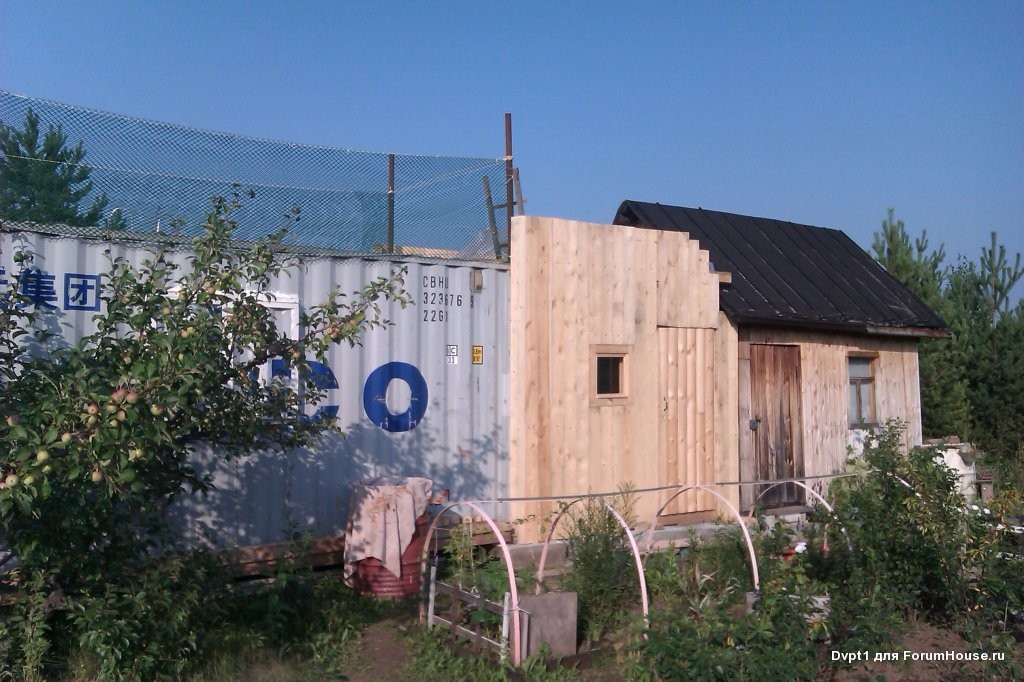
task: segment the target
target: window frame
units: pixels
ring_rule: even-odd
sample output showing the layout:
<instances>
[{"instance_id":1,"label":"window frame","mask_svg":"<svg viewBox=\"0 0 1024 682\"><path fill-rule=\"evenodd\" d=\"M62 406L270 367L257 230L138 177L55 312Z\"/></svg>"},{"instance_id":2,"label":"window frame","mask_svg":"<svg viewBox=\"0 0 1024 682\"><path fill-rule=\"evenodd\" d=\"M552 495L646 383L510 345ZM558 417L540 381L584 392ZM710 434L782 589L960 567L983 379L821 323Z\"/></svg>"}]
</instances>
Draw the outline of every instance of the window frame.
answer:
<instances>
[{"instance_id":1,"label":"window frame","mask_svg":"<svg viewBox=\"0 0 1024 682\"><path fill-rule=\"evenodd\" d=\"M632 401L630 390L630 356L633 349L633 345L623 344L592 344L590 348L589 373L589 387L590 405L596 407L629 405ZM598 368L601 359L614 358L622 360L618 365L619 373L618 379L619 393L598 393L598 386L599 373Z\"/></svg>"},{"instance_id":2,"label":"window frame","mask_svg":"<svg viewBox=\"0 0 1024 682\"><path fill-rule=\"evenodd\" d=\"M847 411L848 429L854 430L875 427L879 424L877 409L877 374L879 354L875 352L863 351L852 351L847 354L847 392L848 400ZM866 361L868 377L854 376L851 370L853 361ZM865 412L862 398L865 385L869 387L868 394L868 414L869 420L865 420Z\"/></svg>"}]
</instances>

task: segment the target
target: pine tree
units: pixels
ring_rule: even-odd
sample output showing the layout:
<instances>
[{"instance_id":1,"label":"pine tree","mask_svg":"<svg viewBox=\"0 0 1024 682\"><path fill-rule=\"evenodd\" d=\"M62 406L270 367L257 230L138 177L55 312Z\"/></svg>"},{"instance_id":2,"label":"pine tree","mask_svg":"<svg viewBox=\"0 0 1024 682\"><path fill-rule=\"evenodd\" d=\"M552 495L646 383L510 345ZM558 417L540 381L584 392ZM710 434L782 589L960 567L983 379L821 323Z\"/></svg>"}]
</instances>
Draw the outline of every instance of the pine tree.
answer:
<instances>
[{"instance_id":1,"label":"pine tree","mask_svg":"<svg viewBox=\"0 0 1024 682\"><path fill-rule=\"evenodd\" d=\"M90 179L91 169L83 163L86 152L81 141L73 147L69 146L61 125L48 125L45 133L41 134L39 117L30 109L26 112L24 128L20 130L0 123L0 215L12 221L91 226L103 224L103 212L109 201L102 192L84 209L79 205L94 189ZM118 216L117 223L107 227L123 227L123 221Z\"/></svg>"},{"instance_id":2,"label":"pine tree","mask_svg":"<svg viewBox=\"0 0 1024 682\"><path fill-rule=\"evenodd\" d=\"M999 244L995 232L976 263L961 257L954 267L944 266L944 250L929 251L926 233L912 242L902 221L896 221L891 208L880 232L875 234L873 249L880 263L947 321L953 338L949 340L922 339L919 348L923 432L931 436L957 435L975 443L988 452L994 462L1009 462L1024 446L1024 301L1010 308L1013 289L1024 277L1020 253L1011 262L1004 246Z\"/></svg>"},{"instance_id":3,"label":"pine tree","mask_svg":"<svg viewBox=\"0 0 1024 682\"><path fill-rule=\"evenodd\" d=\"M938 308L945 274L943 263L945 256L944 246L940 245L939 249L928 253L929 244L926 229L912 244L903 221L894 219L894 209L889 208L887 217L882 223L882 232L874 235L873 249L877 259L888 272L904 284L925 303L934 309Z\"/></svg>"},{"instance_id":4,"label":"pine tree","mask_svg":"<svg viewBox=\"0 0 1024 682\"><path fill-rule=\"evenodd\" d=\"M992 233L990 247L983 247L981 257L977 263L963 263L952 273L946 295L952 307L955 327L954 334L962 346L971 412L970 437L998 458L1014 455L1024 440L1024 303L1013 309L1009 306L1011 291L1024 276L1019 253L1011 267L1004 245L998 244L996 234Z\"/></svg>"},{"instance_id":5,"label":"pine tree","mask_svg":"<svg viewBox=\"0 0 1024 682\"><path fill-rule=\"evenodd\" d=\"M954 339L922 339L919 344L919 364L922 411L922 429L925 436L932 437L958 436L966 439L970 426L970 406L967 393L967 379L964 367L964 345L957 342L958 331L950 321L952 312L943 294L943 287L947 278L944 247L930 252L926 231L912 243L902 220L894 220L894 209L889 209L887 217L882 223L882 233L875 233L873 248L877 260L897 279L950 324Z\"/></svg>"}]
</instances>

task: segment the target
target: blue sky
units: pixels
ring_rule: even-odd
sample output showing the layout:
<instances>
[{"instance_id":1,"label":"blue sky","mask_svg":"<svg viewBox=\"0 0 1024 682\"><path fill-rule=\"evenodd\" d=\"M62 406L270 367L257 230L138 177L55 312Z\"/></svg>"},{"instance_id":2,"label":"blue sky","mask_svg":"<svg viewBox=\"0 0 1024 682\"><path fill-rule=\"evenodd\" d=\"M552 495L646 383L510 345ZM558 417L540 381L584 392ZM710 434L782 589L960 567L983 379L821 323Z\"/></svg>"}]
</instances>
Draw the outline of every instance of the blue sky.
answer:
<instances>
[{"instance_id":1,"label":"blue sky","mask_svg":"<svg viewBox=\"0 0 1024 682\"><path fill-rule=\"evenodd\" d=\"M890 206L916 236L925 227L934 247L944 242L950 260L960 252L975 260L992 229L1013 253L1024 250L1024 2L517 2L150 2L6 0L0 5L0 89L140 117L260 137L384 152L497 157L504 153L503 114L512 112L515 155L530 213L608 223L622 200L628 198L765 216L842 229L866 249Z\"/></svg>"}]
</instances>

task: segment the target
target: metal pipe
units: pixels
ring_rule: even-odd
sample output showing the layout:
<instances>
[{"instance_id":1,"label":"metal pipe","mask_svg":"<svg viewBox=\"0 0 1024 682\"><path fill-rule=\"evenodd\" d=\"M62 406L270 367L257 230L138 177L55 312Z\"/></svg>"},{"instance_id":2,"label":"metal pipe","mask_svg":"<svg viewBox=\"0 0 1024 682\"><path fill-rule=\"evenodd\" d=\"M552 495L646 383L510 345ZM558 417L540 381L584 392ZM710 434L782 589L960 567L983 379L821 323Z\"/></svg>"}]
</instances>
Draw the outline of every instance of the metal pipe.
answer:
<instances>
[{"instance_id":1,"label":"metal pipe","mask_svg":"<svg viewBox=\"0 0 1024 682\"><path fill-rule=\"evenodd\" d=\"M488 227L491 233L495 259L500 261L503 257L502 250L494 213L494 206L488 177L485 173L482 178L484 195L487 211L488 223Z\"/></svg>"},{"instance_id":2,"label":"metal pipe","mask_svg":"<svg viewBox=\"0 0 1024 682\"><path fill-rule=\"evenodd\" d=\"M649 607L643 559L642 559L636 542L628 525L622 516L609 504L605 504L606 508L614 515L625 533L630 545L633 554L639 580L642 604L643 616L645 630L649 625ZM647 635L645 631L644 638L646 639Z\"/></svg>"},{"instance_id":3,"label":"metal pipe","mask_svg":"<svg viewBox=\"0 0 1024 682\"><path fill-rule=\"evenodd\" d=\"M395 155L392 153L388 155L388 181L387 204L387 236L386 249L387 253L394 253L394 222L395 200L395 186L394 182L395 174Z\"/></svg>"},{"instance_id":4,"label":"metal pipe","mask_svg":"<svg viewBox=\"0 0 1024 682\"><path fill-rule=\"evenodd\" d=\"M634 537L627 523L617 510L609 504L603 505L612 513L625 533L631 549L637 570L645 628L649 626L649 607L643 561ZM552 520L551 526L546 536L537 568L535 580L535 594L541 594L542 584L548 551L555 530L559 522L573 505L587 498L580 497L567 504L562 506L557 514Z\"/></svg>"},{"instance_id":5,"label":"metal pipe","mask_svg":"<svg viewBox=\"0 0 1024 682\"><path fill-rule=\"evenodd\" d=\"M826 499L810 487L800 481L791 481L788 483L798 485L802 487L822 504L834 518L838 519L832 507L826 500ZM755 499L751 506L748 518L753 518L754 509L758 501L766 493L777 486L786 484L779 482L771 485L765 488ZM852 543L844 526L840 525L840 529L846 540L848 548L852 553L853 550Z\"/></svg>"},{"instance_id":6,"label":"metal pipe","mask_svg":"<svg viewBox=\"0 0 1024 682\"><path fill-rule=\"evenodd\" d=\"M497 524L476 502L470 501L448 503L433 519L424 538L423 553L421 557L421 563L420 576L426 572L430 541L433 535L437 523L444 513L453 508L464 504L482 516L498 540L505 563L509 585L509 593L511 597L511 611L513 615L511 656L513 667L518 667L522 661L522 649L519 600L513 564L508 546ZM425 618L421 601L421 610L420 617L421 623Z\"/></svg>"},{"instance_id":7,"label":"metal pipe","mask_svg":"<svg viewBox=\"0 0 1024 682\"><path fill-rule=\"evenodd\" d=\"M511 255L511 223L514 211L513 194L513 176L512 123L511 113L505 112L505 169L506 191L506 201L507 233L506 237L507 253Z\"/></svg>"},{"instance_id":8,"label":"metal pipe","mask_svg":"<svg viewBox=\"0 0 1024 682\"><path fill-rule=\"evenodd\" d=\"M713 494L727 506L737 520L747 545L752 567L752 577L755 591L759 591L760 587L759 574L756 555L752 540L743 518L733 504L726 498L716 491L704 485L689 485L687 486L679 486L678 490L668 498L655 514L649 527L646 551L650 552L652 547L658 518L664 509L679 495L689 490L699 489Z\"/></svg>"}]
</instances>

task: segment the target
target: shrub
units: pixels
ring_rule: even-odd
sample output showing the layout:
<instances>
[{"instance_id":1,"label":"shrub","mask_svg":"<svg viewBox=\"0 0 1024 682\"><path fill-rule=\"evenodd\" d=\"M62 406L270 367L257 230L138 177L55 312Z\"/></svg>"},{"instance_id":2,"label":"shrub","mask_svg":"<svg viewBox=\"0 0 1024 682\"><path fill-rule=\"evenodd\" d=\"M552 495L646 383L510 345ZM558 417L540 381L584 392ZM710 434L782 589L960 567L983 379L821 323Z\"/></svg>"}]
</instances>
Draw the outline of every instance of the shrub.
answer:
<instances>
[{"instance_id":1,"label":"shrub","mask_svg":"<svg viewBox=\"0 0 1024 682\"><path fill-rule=\"evenodd\" d=\"M607 505L612 505L629 524L634 500L626 487L607 503L603 497L587 498L568 512L565 536L572 569L562 578L562 588L577 594L577 614L578 640L590 643L595 641L615 626L623 623L628 619L631 608L639 604L640 596L634 558L623 529Z\"/></svg>"},{"instance_id":2,"label":"shrub","mask_svg":"<svg viewBox=\"0 0 1024 682\"><path fill-rule=\"evenodd\" d=\"M421 631L409 638L413 662L409 665L408 679L432 682L439 680L457 680L469 682L506 682L522 680L533 682L575 682L583 678L577 669L548 663L547 657L540 655L525 659L519 668L512 668L508 662L500 663L487 656L466 657L459 655L449 648L441 635L428 631Z\"/></svg>"},{"instance_id":3,"label":"shrub","mask_svg":"<svg viewBox=\"0 0 1024 682\"><path fill-rule=\"evenodd\" d=\"M79 662L95 671L97 677L106 680L173 679L188 671L205 653L209 642L206 632L221 619L220 604L226 595L228 582L220 567L208 555L197 553L192 555L140 561L137 565L125 568L125 575L108 577L108 581L77 595L63 622L70 636L75 636Z\"/></svg>"},{"instance_id":4,"label":"shrub","mask_svg":"<svg viewBox=\"0 0 1024 682\"><path fill-rule=\"evenodd\" d=\"M968 524L965 514L965 501L959 492L956 475L941 461L939 449L934 447L918 448L905 455L901 450L902 424L889 423L875 435L874 441L866 446L863 456L868 472L860 477L844 479L833 487L834 506L837 516L844 521L853 549L851 553L845 550L845 539L835 527L830 528L833 552L831 563L832 579L837 584L857 584L861 594L872 595L900 610L921 610L938 617L948 617L965 605L966 586L962 570L968 538Z\"/></svg>"},{"instance_id":5,"label":"shrub","mask_svg":"<svg viewBox=\"0 0 1024 682\"><path fill-rule=\"evenodd\" d=\"M187 632L193 627L187 600L180 602L172 576L157 572L145 558L167 546L162 511L175 496L209 488L209 483L189 465L190 447L199 442L214 443L225 459L261 448L285 448L310 443L334 424L305 417L305 408L324 397L309 366L337 342L355 344L366 329L387 324L380 307L384 301L406 302L400 273L371 282L350 299L338 291L300 314L301 337L293 340L277 328L268 302L272 281L292 264L284 250L285 229L245 247L232 241L238 197L214 200L202 235L192 242L189 267L180 267L159 250L138 267L116 258L99 285L105 314L96 316L96 331L74 342L54 338L61 327L54 311L36 305L17 285L0 292L0 537L16 557L22 605L3 625L13 641L0 650L0 665L19 668L24 679L41 675L48 656L62 656L75 640L107 662L118 657L118 672L104 676L135 675L131 651L165 662L189 657L189 647L178 647L178 634L165 642L151 629L124 630L146 618L145 596L171 600L185 610L181 626ZM259 381L256 369L276 356L284 358L298 377ZM31 268L32 254L24 251L14 255L26 270ZM16 283L25 273L10 273ZM56 612L73 614L60 620Z\"/></svg>"},{"instance_id":6,"label":"shrub","mask_svg":"<svg viewBox=\"0 0 1024 682\"><path fill-rule=\"evenodd\" d=\"M746 614L744 593L737 578L718 578L712 573L695 573L692 582L689 576L698 564L692 563L683 570L687 576L675 598L662 603L652 611L650 625L645 638L637 638L634 643L628 671L631 679L744 680L765 680L769 679L816 680L818 666L812 633L805 616L808 606L803 594L793 589L793 584L781 580L765 585L752 612ZM716 542L705 545L706 556L717 552ZM725 553L732 551L726 540Z\"/></svg>"}]
</instances>

